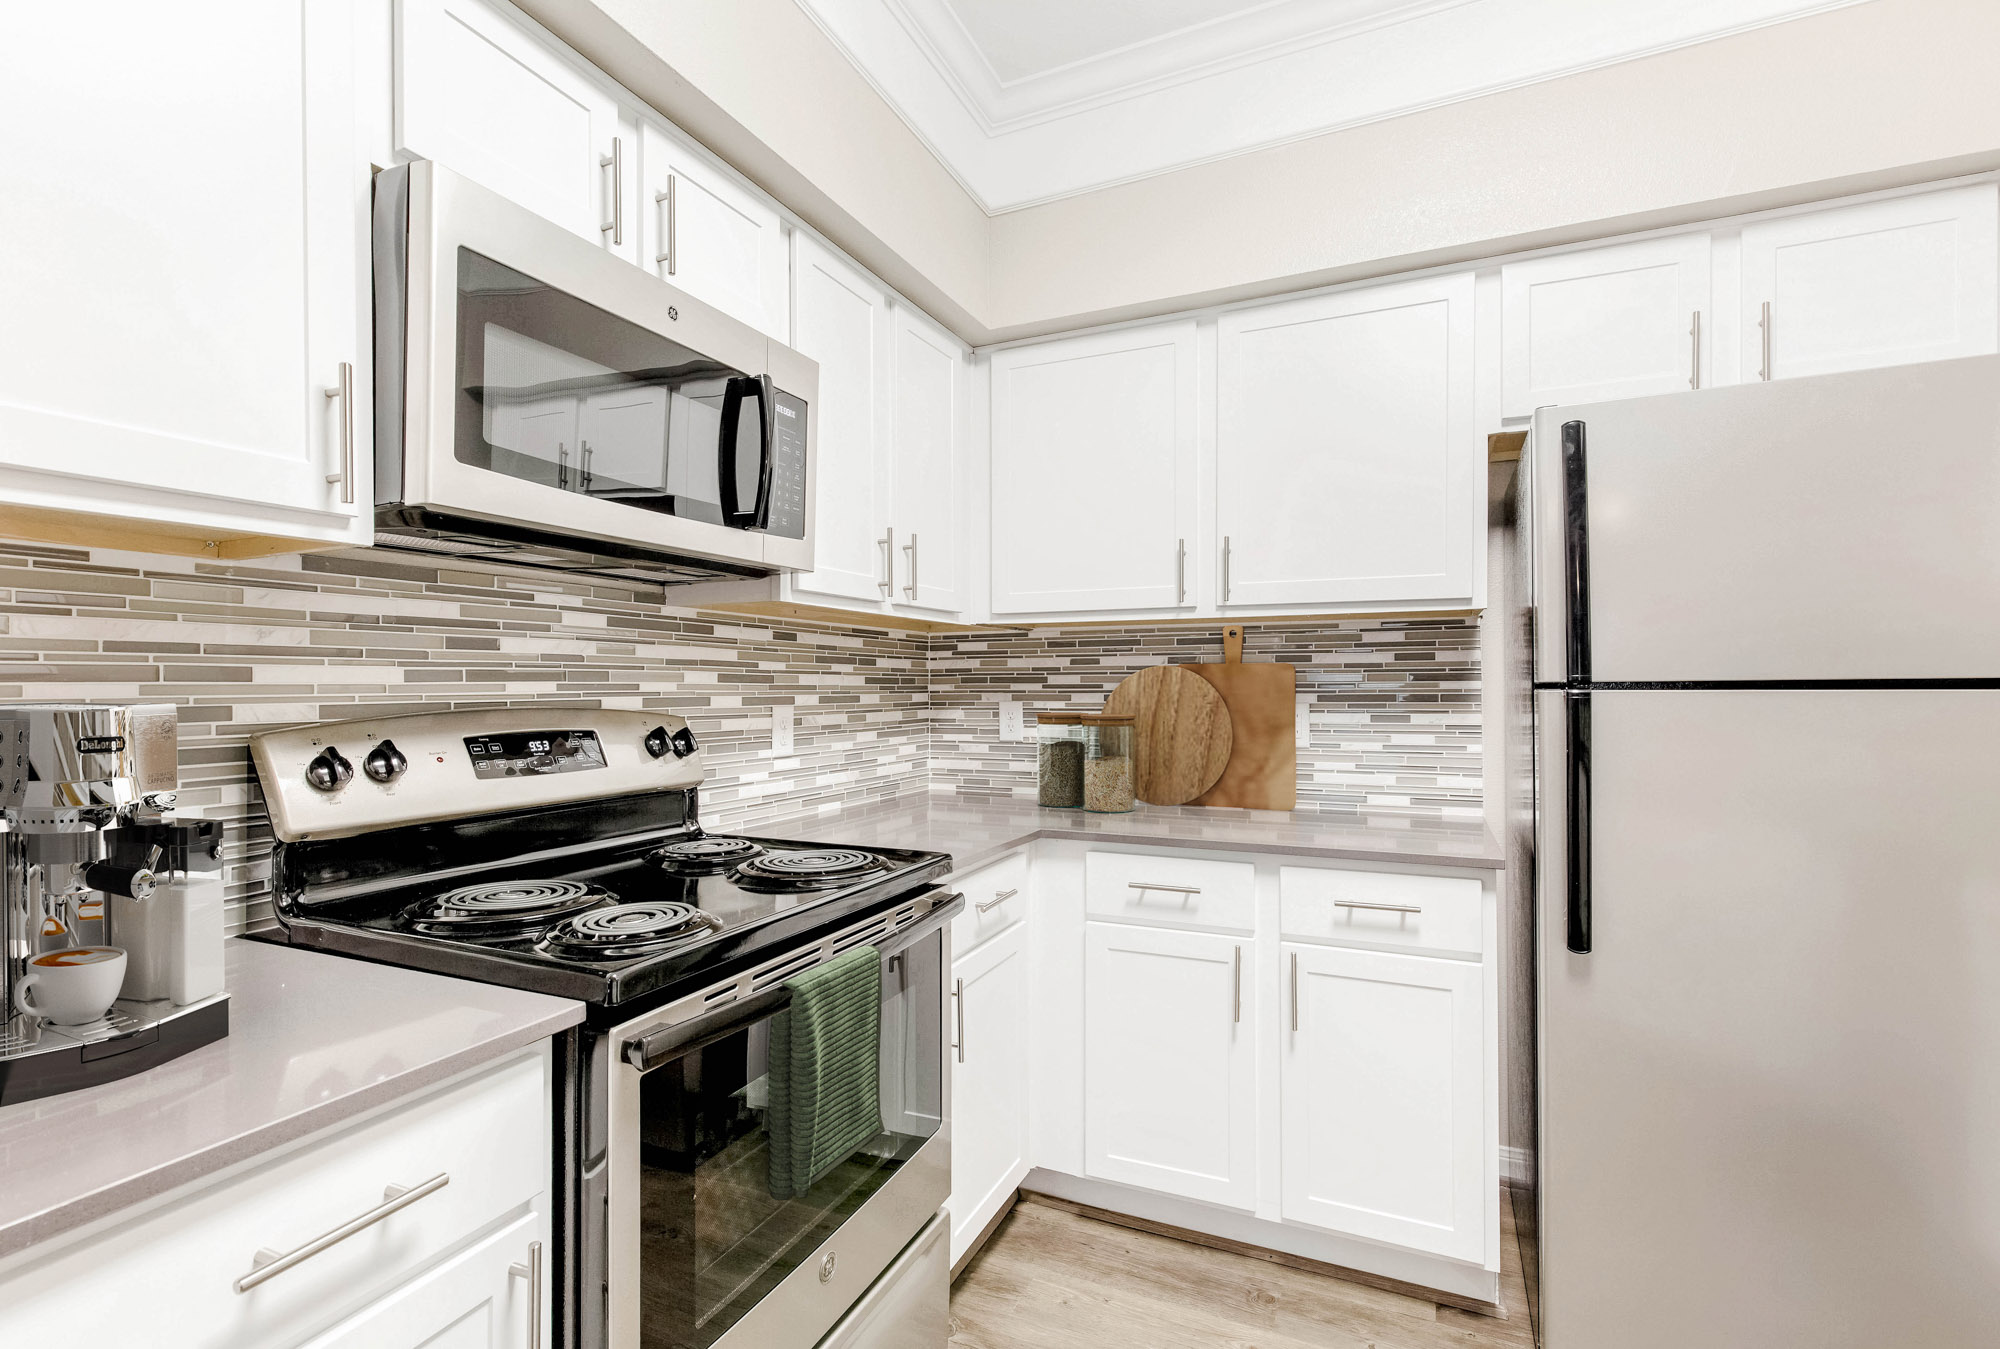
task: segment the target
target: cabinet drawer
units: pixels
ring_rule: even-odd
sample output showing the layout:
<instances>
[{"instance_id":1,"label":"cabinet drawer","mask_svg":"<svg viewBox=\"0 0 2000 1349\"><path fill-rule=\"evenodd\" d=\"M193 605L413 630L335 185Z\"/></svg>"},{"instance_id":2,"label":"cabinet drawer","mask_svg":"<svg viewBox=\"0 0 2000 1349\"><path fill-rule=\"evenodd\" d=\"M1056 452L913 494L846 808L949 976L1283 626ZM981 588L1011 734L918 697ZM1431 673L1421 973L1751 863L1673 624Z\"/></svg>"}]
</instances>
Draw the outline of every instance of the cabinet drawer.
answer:
<instances>
[{"instance_id":1,"label":"cabinet drawer","mask_svg":"<svg viewBox=\"0 0 2000 1349\"><path fill-rule=\"evenodd\" d=\"M1025 918L1028 904L1028 856L1020 853L983 867L962 877L955 876L947 883L965 895L965 908L953 921L951 938L954 957L961 956Z\"/></svg>"},{"instance_id":2,"label":"cabinet drawer","mask_svg":"<svg viewBox=\"0 0 2000 1349\"><path fill-rule=\"evenodd\" d=\"M1396 947L1479 956L1483 950L1482 882L1476 877L1447 877L1349 870L1286 867L1280 869L1281 929L1286 938L1335 941L1380 948Z\"/></svg>"},{"instance_id":3,"label":"cabinet drawer","mask_svg":"<svg viewBox=\"0 0 2000 1349\"><path fill-rule=\"evenodd\" d=\"M1247 931L1255 927L1253 864L1157 855L1091 852L1086 860L1086 908L1091 917L1123 921L1156 922L1179 926Z\"/></svg>"},{"instance_id":4,"label":"cabinet drawer","mask_svg":"<svg viewBox=\"0 0 2000 1349\"><path fill-rule=\"evenodd\" d=\"M519 1057L461 1085L222 1181L14 1272L0 1287L10 1337L25 1343L62 1343L83 1336L171 1349L183 1346L291 1344L358 1311L507 1216L542 1212L550 1160L545 1052ZM234 1288L262 1248L289 1253L384 1204L387 1185L417 1188L443 1174L447 1184L240 1294Z\"/></svg>"}]
</instances>

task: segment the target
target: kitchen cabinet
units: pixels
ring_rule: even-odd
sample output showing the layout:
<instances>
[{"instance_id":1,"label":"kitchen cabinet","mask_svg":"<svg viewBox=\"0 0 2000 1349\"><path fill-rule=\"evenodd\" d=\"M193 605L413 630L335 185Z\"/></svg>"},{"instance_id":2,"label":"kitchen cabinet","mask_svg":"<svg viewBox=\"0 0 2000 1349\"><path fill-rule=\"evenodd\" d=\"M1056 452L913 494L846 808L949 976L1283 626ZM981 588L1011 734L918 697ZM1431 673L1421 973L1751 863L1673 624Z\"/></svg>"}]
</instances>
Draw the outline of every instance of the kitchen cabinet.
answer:
<instances>
[{"instance_id":1,"label":"kitchen cabinet","mask_svg":"<svg viewBox=\"0 0 2000 1349\"><path fill-rule=\"evenodd\" d=\"M950 1259L955 1266L996 1213L1005 1205L1027 1172L1029 1105L1027 1045L1030 999L1026 929L1018 924L958 960L953 965L952 1167Z\"/></svg>"},{"instance_id":2,"label":"kitchen cabinet","mask_svg":"<svg viewBox=\"0 0 2000 1349\"><path fill-rule=\"evenodd\" d=\"M1171 612L1188 606L1194 593L1188 551L1194 541L1197 396L1196 325L1189 319L996 351L991 358L991 605L994 615L1072 614L1094 612Z\"/></svg>"},{"instance_id":3,"label":"kitchen cabinet","mask_svg":"<svg viewBox=\"0 0 2000 1349\"><path fill-rule=\"evenodd\" d=\"M480 0L398 0L395 138L402 153L438 162L627 259L639 258L637 127L608 86L517 21Z\"/></svg>"},{"instance_id":4,"label":"kitchen cabinet","mask_svg":"<svg viewBox=\"0 0 2000 1349\"><path fill-rule=\"evenodd\" d=\"M1254 1207L1257 1143L1254 946L1248 939L1214 934L1089 922L1085 923L1083 1138L1087 1175L1237 1209Z\"/></svg>"},{"instance_id":5,"label":"kitchen cabinet","mask_svg":"<svg viewBox=\"0 0 2000 1349\"><path fill-rule=\"evenodd\" d=\"M1220 543L1218 596L1223 607L1481 603L1478 583L1485 546L1485 447L1475 415L1473 277L1463 274L1356 289L1224 314L1218 322L1219 371L1216 522Z\"/></svg>"},{"instance_id":6,"label":"kitchen cabinet","mask_svg":"<svg viewBox=\"0 0 2000 1349\"><path fill-rule=\"evenodd\" d=\"M546 1323L540 1338L529 1335L529 1316L547 1316L546 1298L534 1301L536 1262L541 1262L540 1277L546 1286L548 1264L539 1246L540 1219L531 1215L518 1220L329 1331L307 1342L305 1349L524 1349L531 1344L553 1342Z\"/></svg>"},{"instance_id":7,"label":"kitchen cabinet","mask_svg":"<svg viewBox=\"0 0 2000 1349\"><path fill-rule=\"evenodd\" d=\"M1704 387L1711 323L1711 236L1693 233L1587 249L1510 264L1502 268L1503 416L1527 417L1540 406L1594 402Z\"/></svg>"},{"instance_id":8,"label":"kitchen cabinet","mask_svg":"<svg viewBox=\"0 0 2000 1349\"><path fill-rule=\"evenodd\" d=\"M1996 253L2000 253L2000 186L1987 182L1936 192L1891 198L1751 223L1742 230L1741 380L1785 378L1990 353L2000 349L2000 283L1996 281Z\"/></svg>"},{"instance_id":9,"label":"kitchen cabinet","mask_svg":"<svg viewBox=\"0 0 2000 1349\"><path fill-rule=\"evenodd\" d=\"M966 351L958 341L908 306L897 304L892 310L889 442L889 511L886 529L894 535L900 575L891 598L897 606L949 612L961 610L965 602L960 500L965 486L961 469L967 371Z\"/></svg>"},{"instance_id":10,"label":"kitchen cabinet","mask_svg":"<svg viewBox=\"0 0 2000 1349\"><path fill-rule=\"evenodd\" d=\"M1288 1007L1281 1069L1282 1215L1285 1219L1472 1262L1484 1259L1487 1248L1490 1162L1483 1104L1484 1019L1483 970L1476 962L1289 943L1284 945Z\"/></svg>"},{"instance_id":11,"label":"kitchen cabinet","mask_svg":"<svg viewBox=\"0 0 2000 1349\"><path fill-rule=\"evenodd\" d=\"M356 152L352 14L339 0L219 0L194 12L166 6L121 7L112 42L102 12L87 6L29 6L11 14L0 77L0 148L12 186L0 196L0 240L15 263L0 273L0 483L9 534L225 556L371 541L372 516L366 347L368 169ZM256 188L237 192L190 161L191 146L225 147Z\"/></svg>"},{"instance_id":12,"label":"kitchen cabinet","mask_svg":"<svg viewBox=\"0 0 2000 1349\"><path fill-rule=\"evenodd\" d=\"M655 274L692 295L785 343L790 339L789 255L781 216L775 208L723 172L656 121L645 118L640 127L640 256Z\"/></svg>"}]
</instances>

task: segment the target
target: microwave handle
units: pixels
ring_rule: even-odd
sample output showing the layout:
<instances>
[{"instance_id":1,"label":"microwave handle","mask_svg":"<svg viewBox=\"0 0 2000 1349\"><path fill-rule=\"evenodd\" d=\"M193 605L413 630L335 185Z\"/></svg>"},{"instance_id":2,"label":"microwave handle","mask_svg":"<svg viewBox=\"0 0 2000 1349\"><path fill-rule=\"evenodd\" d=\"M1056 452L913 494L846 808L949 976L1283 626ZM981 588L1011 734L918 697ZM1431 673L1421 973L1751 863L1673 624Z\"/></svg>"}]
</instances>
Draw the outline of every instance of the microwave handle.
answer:
<instances>
[{"instance_id":1,"label":"microwave handle","mask_svg":"<svg viewBox=\"0 0 2000 1349\"><path fill-rule=\"evenodd\" d=\"M767 527L774 465L775 415L775 388L769 375L732 377L726 385L722 418L720 481L724 522L729 527L759 529ZM749 510L744 509L738 495L738 435L743 394L753 390L759 406L760 456L756 498Z\"/></svg>"}]
</instances>

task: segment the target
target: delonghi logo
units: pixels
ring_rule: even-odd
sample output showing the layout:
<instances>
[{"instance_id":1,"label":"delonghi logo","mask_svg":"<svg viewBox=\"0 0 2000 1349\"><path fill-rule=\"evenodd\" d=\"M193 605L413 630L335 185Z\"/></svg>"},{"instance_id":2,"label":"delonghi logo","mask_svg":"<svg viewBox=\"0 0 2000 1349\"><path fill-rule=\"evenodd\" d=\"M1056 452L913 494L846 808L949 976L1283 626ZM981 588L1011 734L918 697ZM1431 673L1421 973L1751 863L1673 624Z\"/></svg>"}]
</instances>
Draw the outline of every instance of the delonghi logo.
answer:
<instances>
[{"instance_id":1,"label":"delonghi logo","mask_svg":"<svg viewBox=\"0 0 2000 1349\"><path fill-rule=\"evenodd\" d=\"M126 747L126 739L122 736L92 736L79 738L76 743L79 754L111 754L122 753Z\"/></svg>"}]
</instances>

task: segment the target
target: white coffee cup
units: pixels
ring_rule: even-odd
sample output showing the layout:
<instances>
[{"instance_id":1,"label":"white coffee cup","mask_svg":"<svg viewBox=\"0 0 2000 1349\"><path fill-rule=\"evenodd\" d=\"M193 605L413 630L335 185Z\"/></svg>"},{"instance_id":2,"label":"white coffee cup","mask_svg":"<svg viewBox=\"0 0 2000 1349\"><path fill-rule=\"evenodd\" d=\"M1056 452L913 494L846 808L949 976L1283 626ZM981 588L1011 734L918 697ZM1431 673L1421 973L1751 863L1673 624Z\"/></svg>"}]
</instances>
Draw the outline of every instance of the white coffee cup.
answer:
<instances>
[{"instance_id":1,"label":"white coffee cup","mask_svg":"<svg viewBox=\"0 0 2000 1349\"><path fill-rule=\"evenodd\" d=\"M122 948L102 946L64 949L31 957L14 990L15 1008L57 1025L82 1025L101 1019L118 996L126 973L127 955Z\"/></svg>"}]
</instances>

